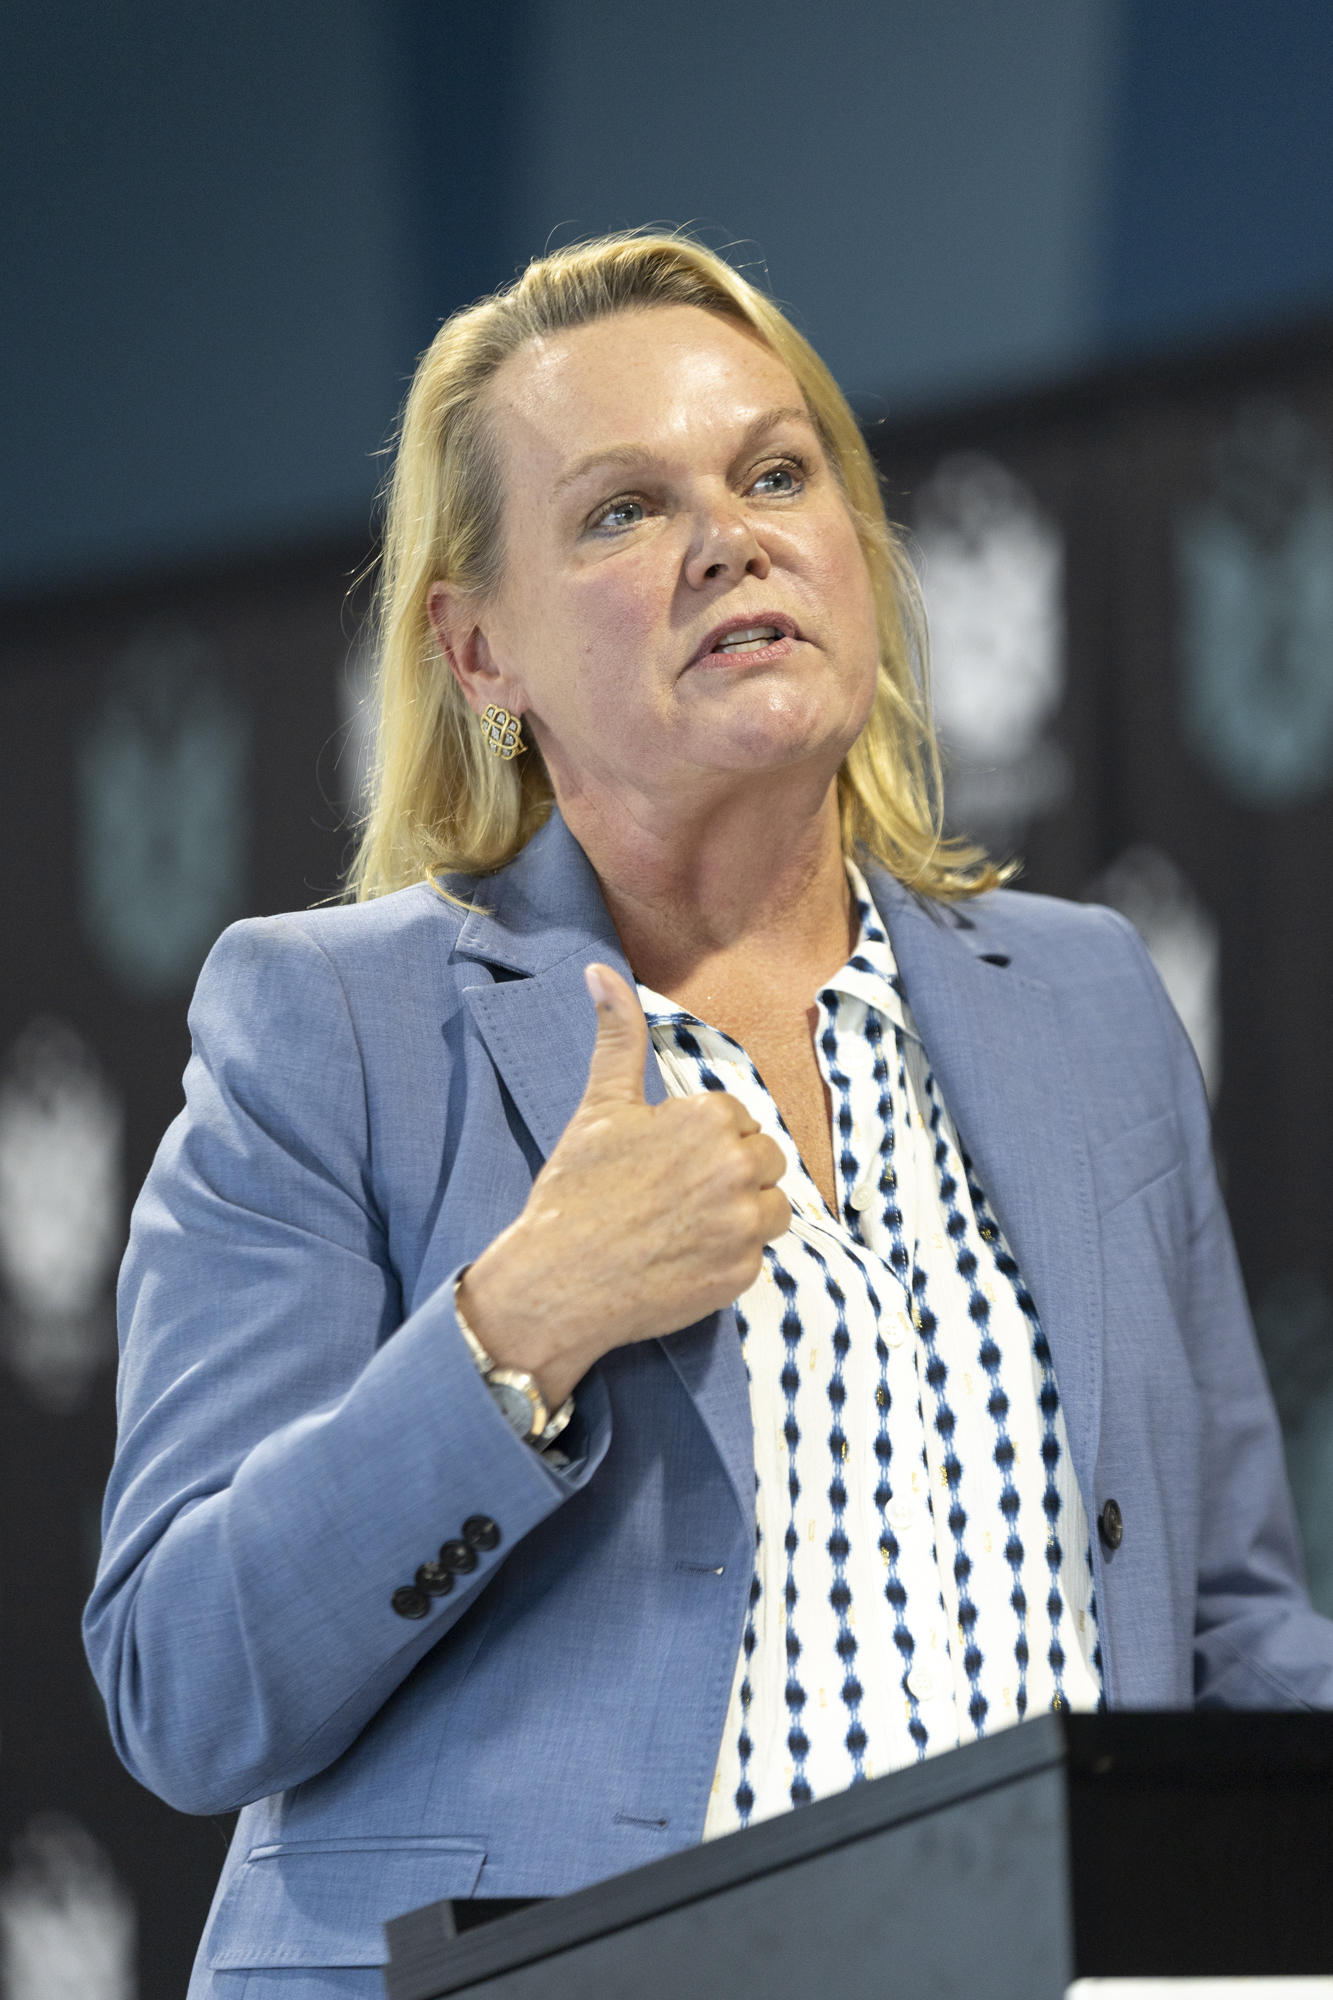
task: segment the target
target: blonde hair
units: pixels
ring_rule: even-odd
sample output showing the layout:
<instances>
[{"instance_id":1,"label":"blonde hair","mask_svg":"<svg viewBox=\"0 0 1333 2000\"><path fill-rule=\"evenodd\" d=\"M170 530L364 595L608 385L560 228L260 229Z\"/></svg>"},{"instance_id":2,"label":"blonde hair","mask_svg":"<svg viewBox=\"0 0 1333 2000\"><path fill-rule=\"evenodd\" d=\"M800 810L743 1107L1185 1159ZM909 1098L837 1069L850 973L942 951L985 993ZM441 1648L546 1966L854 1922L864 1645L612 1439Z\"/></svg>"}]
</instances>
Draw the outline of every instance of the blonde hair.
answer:
<instances>
[{"instance_id":1,"label":"blonde hair","mask_svg":"<svg viewBox=\"0 0 1333 2000\"><path fill-rule=\"evenodd\" d=\"M511 862L550 814L551 782L536 749L508 764L493 756L431 631L426 600L435 580L483 597L499 585L502 568L502 470L487 410L487 388L500 366L527 342L626 311L689 304L747 327L791 370L843 491L872 580L881 655L872 715L838 771L838 796L844 847L869 854L917 892L949 900L983 892L1005 878L978 847L941 837L939 755L928 710L926 621L914 570L884 511L876 471L853 414L828 369L772 301L715 253L682 234L627 232L565 248L530 264L515 284L448 319L421 359L401 418L376 593L378 732L371 798L348 888L364 899L443 873L485 875Z\"/></svg>"}]
</instances>

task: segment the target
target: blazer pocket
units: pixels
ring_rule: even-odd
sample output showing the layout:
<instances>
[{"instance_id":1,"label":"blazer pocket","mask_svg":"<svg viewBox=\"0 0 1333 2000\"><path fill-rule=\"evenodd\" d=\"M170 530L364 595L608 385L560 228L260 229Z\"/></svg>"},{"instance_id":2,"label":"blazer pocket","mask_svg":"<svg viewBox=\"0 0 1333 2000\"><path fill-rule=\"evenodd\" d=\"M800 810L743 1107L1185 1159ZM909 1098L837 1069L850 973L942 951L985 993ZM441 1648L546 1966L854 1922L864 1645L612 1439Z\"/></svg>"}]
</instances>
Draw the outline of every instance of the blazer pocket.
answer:
<instances>
[{"instance_id":1,"label":"blazer pocket","mask_svg":"<svg viewBox=\"0 0 1333 2000\"><path fill-rule=\"evenodd\" d=\"M272 1968L380 1966L387 1960L383 1923L440 1898L468 1897L474 1892L487 1851L481 1837L363 1837L277 1843L253 1848L234 1874L208 1929L207 1964L211 1970Z\"/></svg>"},{"instance_id":2,"label":"blazer pocket","mask_svg":"<svg viewBox=\"0 0 1333 2000\"><path fill-rule=\"evenodd\" d=\"M1104 1145L1095 1158L1094 1166L1100 1209L1103 1216L1180 1169L1183 1164L1183 1141L1176 1112L1169 1112L1134 1127Z\"/></svg>"}]
</instances>

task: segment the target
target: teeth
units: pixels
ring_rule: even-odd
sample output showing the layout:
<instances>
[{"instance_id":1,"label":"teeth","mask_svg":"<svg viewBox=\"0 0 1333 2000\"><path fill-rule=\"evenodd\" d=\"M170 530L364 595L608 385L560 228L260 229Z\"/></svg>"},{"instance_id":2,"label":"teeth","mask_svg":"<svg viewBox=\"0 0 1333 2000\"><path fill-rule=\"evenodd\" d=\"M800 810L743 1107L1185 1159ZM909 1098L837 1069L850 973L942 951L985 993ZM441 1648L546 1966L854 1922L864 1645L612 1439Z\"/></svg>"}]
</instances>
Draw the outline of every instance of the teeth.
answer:
<instances>
[{"instance_id":1,"label":"teeth","mask_svg":"<svg viewBox=\"0 0 1333 2000\"><path fill-rule=\"evenodd\" d=\"M731 652L753 650L771 643L780 636L778 629L771 626L762 626L733 631L717 644L714 651Z\"/></svg>"}]
</instances>

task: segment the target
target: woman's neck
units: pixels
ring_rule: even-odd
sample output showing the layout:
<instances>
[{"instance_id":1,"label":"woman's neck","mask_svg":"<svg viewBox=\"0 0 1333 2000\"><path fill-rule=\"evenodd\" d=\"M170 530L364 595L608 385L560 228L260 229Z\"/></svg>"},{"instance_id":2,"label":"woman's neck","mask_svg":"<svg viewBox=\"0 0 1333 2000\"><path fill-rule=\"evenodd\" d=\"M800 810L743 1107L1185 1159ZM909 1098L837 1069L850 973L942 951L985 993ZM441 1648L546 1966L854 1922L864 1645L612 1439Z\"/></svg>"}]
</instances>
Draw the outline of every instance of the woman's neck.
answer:
<instances>
[{"instance_id":1,"label":"woman's neck","mask_svg":"<svg viewBox=\"0 0 1333 2000\"><path fill-rule=\"evenodd\" d=\"M737 1003L749 992L808 996L845 962L849 949L852 907L842 850L835 782L811 798L798 782L751 798L724 800L710 811L681 812L580 796L560 802L564 817L595 870L629 962L640 982L707 1015L709 998Z\"/></svg>"}]
</instances>

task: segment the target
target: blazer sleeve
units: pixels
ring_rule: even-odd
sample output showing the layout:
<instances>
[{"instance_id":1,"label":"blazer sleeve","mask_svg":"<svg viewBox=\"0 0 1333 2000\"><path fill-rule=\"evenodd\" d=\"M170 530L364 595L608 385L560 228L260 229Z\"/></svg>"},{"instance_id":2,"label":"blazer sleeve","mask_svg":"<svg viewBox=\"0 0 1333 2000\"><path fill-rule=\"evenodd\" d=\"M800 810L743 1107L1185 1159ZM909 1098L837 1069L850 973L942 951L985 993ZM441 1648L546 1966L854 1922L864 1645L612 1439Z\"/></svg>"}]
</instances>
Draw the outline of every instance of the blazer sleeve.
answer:
<instances>
[{"instance_id":1,"label":"blazer sleeve","mask_svg":"<svg viewBox=\"0 0 1333 2000\"><path fill-rule=\"evenodd\" d=\"M1196 1704L1244 1708L1333 1707L1333 1625L1309 1604L1278 1421L1252 1326L1245 1290L1215 1168L1209 1111L1193 1050L1136 931L1116 917L1131 942L1162 1027L1173 1071L1173 1092L1185 1137L1190 1216L1184 1333L1202 1416L1200 1527L1194 1654Z\"/></svg>"},{"instance_id":2,"label":"blazer sleeve","mask_svg":"<svg viewBox=\"0 0 1333 2000\"><path fill-rule=\"evenodd\" d=\"M348 1747L417 1662L463 1618L518 1541L590 1479L610 1440L609 1402L596 1370L580 1390L568 1470L559 1474L510 1431L481 1380L455 1323L449 1280L406 1319L371 1187L369 1123L361 1054L336 968L300 927L271 918L233 926L210 954L192 1005L185 1108L165 1137L135 1210L119 1291L121 1338L117 1454L105 1505L103 1559L83 1626L118 1754L141 1782L180 1809L203 1814L233 1808L316 1775ZM396 1614L390 1598L474 1514L496 1522L501 1541L418 1621Z\"/></svg>"}]
</instances>

